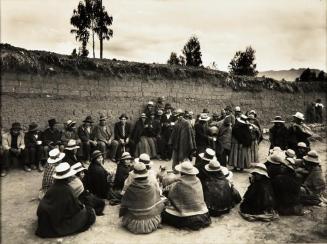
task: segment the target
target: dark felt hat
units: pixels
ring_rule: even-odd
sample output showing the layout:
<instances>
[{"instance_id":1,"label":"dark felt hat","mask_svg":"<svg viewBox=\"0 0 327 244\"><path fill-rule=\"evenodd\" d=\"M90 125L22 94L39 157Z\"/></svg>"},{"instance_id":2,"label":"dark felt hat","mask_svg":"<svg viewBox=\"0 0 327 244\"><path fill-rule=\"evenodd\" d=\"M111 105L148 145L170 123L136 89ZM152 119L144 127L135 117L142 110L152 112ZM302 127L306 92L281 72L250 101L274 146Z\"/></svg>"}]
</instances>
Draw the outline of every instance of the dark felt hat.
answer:
<instances>
[{"instance_id":1,"label":"dark felt hat","mask_svg":"<svg viewBox=\"0 0 327 244\"><path fill-rule=\"evenodd\" d=\"M99 150L95 150L92 154L91 156L91 160L93 160L97 158L98 156L103 155L105 154L103 153Z\"/></svg>"},{"instance_id":2,"label":"dark felt hat","mask_svg":"<svg viewBox=\"0 0 327 244\"><path fill-rule=\"evenodd\" d=\"M38 124L37 124L34 122L33 122L29 125L29 129L27 130L32 131L36 131L38 128Z\"/></svg>"},{"instance_id":3,"label":"dark felt hat","mask_svg":"<svg viewBox=\"0 0 327 244\"><path fill-rule=\"evenodd\" d=\"M48 121L49 126L51 126L57 124L58 124L56 120L56 119L53 118L49 120Z\"/></svg>"},{"instance_id":4,"label":"dark felt hat","mask_svg":"<svg viewBox=\"0 0 327 244\"><path fill-rule=\"evenodd\" d=\"M86 123L94 123L94 122L91 116L87 116L83 122Z\"/></svg>"},{"instance_id":5,"label":"dark felt hat","mask_svg":"<svg viewBox=\"0 0 327 244\"><path fill-rule=\"evenodd\" d=\"M126 118L124 119L128 120L128 116L124 113L120 115L119 119L121 120L122 118Z\"/></svg>"},{"instance_id":6,"label":"dark felt hat","mask_svg":"<svg viewBox=\"0 0 327 244\"><path fill-rule=\"evenodd\" d=\"M22 129L21 124L18 122L14 122L12 125L11 129L23 130Z\"/></svg>"}]
</instances>

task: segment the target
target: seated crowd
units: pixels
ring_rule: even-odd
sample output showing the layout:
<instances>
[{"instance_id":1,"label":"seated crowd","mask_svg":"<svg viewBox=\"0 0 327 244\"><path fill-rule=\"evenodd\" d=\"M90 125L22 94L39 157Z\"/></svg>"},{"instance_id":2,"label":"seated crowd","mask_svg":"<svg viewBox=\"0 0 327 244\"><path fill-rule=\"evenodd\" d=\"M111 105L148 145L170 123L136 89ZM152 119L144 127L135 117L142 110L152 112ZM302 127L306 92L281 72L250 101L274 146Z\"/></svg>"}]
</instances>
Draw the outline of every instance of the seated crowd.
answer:
<instances>
[{"instance_id":1,"label":"seated crowd","mask_svg":"<svg viewBox=\"0 0 327 244\"><path fill-rule=\"evenodd\" d=\"M211 218L227 214L240 202L240 215L247 220L273 221L281 215L301 215L305 213L303 206L312 205L326 206L327 201L324 197L325 183L318 153L310 148L309 138L313 134L304 123L304 115L299 112L294 114L292 124L288 127L279 115L271 122L275 125L269 130L270 148L266 162L259 162L258 152L263 133L254 109L242 114L240 107L235 107L234 113L229 105L219 114L213 113L211 119L206 109L194 119L191 111L174 110L169 103L163 105L163 99L159 97L157 105L150 101L133 128L129 122L127 114L122 114L112 130L105 115L100 115L99 124L95 126L91 116L87 116L82 125L75 129L76 122L70 119L65 123L63 131L57 130L55 118L48 121L49 127L41 133L36 123L31 123L25 135L19 123L13 123L9 132L2 135L1 160L1 177L5 176L13 160L20 161L25 171L37 169L44 174L39 195L40 202L37 210L38 224L36 235L43 237L61 237L85 231L96 221L97 216L104 215L105 203L108 199L110 205L120 204L119 216L123 227L133 233L140 234L150 233L160 228L162 223L178 228L197 230L211 225ZM244 195L243 199L233 183L233 174L228 167L236 171L250 168L250 184ZM172 171L160 166L159 171L154 170L152 159L172 160ZM117 164L116 173L107 171L105 167L106 158ZM191 163L195 156L195 164Z\"/></svg>"}]
</instances>

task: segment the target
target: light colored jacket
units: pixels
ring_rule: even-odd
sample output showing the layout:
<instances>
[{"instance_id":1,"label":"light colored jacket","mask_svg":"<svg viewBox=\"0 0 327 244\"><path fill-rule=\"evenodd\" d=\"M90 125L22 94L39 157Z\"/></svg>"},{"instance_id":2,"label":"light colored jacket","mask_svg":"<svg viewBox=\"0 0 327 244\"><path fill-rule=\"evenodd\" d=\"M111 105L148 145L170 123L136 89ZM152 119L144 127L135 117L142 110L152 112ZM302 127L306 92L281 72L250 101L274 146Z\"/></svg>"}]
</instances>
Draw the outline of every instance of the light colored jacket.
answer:
<instances>
[{"instance_id":1,"label":"light colored jacket","mask_svg":"<svg viewBox=\"0 0 327 244\"><path fill-rule=\"evenodd\" d=\"M10 133L11 132L7 132L2 135L2 145L4 150L9 150L11 147L12 137ZM20 149L25 149L24 134L25 133L21 132L20 133L17 138L17 147Z\"/></svg>"}]
</instances>

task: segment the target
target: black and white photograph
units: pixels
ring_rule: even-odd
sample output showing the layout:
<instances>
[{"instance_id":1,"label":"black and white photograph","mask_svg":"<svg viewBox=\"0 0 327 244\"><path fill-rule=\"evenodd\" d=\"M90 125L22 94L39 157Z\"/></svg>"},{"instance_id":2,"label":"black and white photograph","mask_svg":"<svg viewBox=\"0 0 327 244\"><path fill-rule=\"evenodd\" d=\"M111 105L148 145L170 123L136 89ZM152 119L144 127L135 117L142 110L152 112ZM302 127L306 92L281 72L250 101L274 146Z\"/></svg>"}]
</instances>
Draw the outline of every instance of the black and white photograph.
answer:
<instances>
[{"instance_id":1,"label":"black and white photograph","mask_svg":"<svg viewBox=\"0 0 327 244\"><path fill-rule=\"evenodd\" d=\"M327 0L52 0L0 0L0 66L1 72L0 135L0 244L41 244L45 243L100 244L116 243L159 244L272 243L327 243Z\"/></svg>"}]
</instances>

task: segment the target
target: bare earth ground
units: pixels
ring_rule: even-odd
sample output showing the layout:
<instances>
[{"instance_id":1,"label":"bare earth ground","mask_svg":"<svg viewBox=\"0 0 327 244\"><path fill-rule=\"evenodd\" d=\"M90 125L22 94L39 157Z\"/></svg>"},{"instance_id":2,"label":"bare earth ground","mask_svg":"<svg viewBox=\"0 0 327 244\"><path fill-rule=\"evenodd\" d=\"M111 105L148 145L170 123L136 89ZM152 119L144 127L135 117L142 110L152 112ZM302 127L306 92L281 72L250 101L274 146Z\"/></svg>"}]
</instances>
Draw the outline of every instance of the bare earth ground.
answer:
<instances>
[{"instance_id":1,"label":"bare earth ground","mask_svg":"<svg viewBox=\"0 0 327 244\"><path fill-rule=\"evenodd\" d=\"M134 235L123 229L120 225L120 220L118 217L118 212L119 206L111 206L107 204L105 211L105 215L97 218L96 223L87 231L83 233L69 237L54 239L41 239L35 236L34 232L36 228L36 211L38 203L36 199L41 184L42 174L37 172L26 173L20 169L12 170L7 177L1 179L1 242L7 244L12 243L16 244L25 243L143 243L236 243L258 243L263 241L275 243L286 242L327 242L327 208L315 207L307 207L311 212L301 217L296 216L286 217L282 217L278 220L271 223L255 222L248 222L241 218L238 212L239 208L237 205L228 215L217 218L212 218L212 225L208 228L197 231L178 230L165 225L160 229L153 233L146 235ZM248 185L248 175L245 171L244 173L234 173L234 183L239 192L243 195ZM318 141L314 142L312 146L321 156L324 171L326 176L327 157L326 159L326 139L322 142ZM260 159L264 159L268 150L268 144L265 140L260 146ZM159 167L159 165L166 165L170 167L171 162L155 161L155 167ZM106 167L112 169L116 166L112 163L106 163Z\"/></svg>"}]
</instances>

